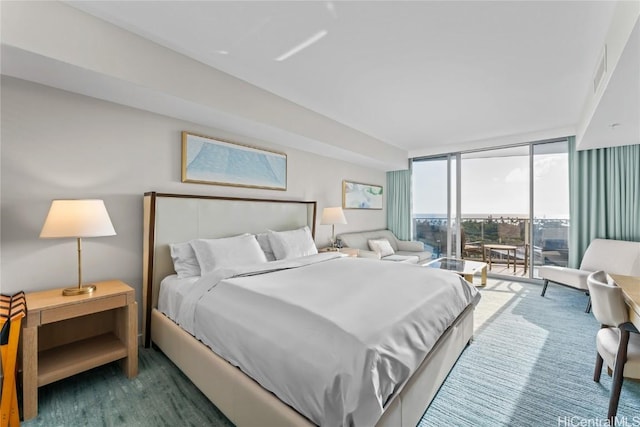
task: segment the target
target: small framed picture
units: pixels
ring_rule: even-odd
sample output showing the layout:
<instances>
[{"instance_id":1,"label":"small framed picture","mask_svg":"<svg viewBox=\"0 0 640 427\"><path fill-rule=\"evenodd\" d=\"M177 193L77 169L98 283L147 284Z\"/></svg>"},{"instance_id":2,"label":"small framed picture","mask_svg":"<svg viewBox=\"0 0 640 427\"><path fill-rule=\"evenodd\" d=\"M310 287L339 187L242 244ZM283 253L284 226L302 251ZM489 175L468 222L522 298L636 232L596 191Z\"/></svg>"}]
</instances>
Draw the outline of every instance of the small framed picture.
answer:
<instances>
[{"instance_id":1,"label":"small framed picture","mask_svg":"<svg viewBox=\"0 0 640 427\"><path fill-rule=\"evenodd\" d=\"M383 205L383 187L378 185L367 184L343 180L343 209L382 209Z\"/></svg>"}]
</instances>

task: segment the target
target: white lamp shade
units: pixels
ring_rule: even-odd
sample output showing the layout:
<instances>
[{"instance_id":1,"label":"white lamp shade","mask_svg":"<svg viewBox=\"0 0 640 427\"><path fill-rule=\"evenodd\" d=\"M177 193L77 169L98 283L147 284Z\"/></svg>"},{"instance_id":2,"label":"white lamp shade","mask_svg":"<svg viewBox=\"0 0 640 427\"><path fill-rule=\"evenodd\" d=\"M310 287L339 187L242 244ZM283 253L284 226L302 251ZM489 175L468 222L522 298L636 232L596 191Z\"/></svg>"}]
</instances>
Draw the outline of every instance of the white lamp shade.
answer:
<instances>
[{"instance_id":1,"label":"white lamp shade","mask_svg":"<svg viewBox=\"0 0 640 427\"><path fill-rule=\"evenodd\" d=\"M325 225L342 224L347 224L347 222L341 207L328 207L323 209L321 220L321 224Z\"/></svg>"},{"instance_id":2,"label":"white lamp shade","mask_svg":"<svg viewBox=\"0 0 640 427\"><path fill-rule=\"evenodd\" d=\"M51 206L39 238L87 237L111 236L116 234L105 206L103 200L89 199L83 200L53 200Z\"/></svg>"}]
</instances>

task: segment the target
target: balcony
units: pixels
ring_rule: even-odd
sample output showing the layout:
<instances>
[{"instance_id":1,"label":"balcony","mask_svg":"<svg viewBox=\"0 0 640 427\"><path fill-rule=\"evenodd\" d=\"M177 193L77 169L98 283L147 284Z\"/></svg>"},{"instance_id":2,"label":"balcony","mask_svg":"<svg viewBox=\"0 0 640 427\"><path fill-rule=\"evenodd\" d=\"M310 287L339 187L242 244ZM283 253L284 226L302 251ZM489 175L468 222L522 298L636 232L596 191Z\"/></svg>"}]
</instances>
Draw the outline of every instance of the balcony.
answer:
<instances>
[{"instance_id":1,"label":"balcony","mask_svg":"<svg viewBox=\"0 0 640 427\"><path fill-rule=\"evenodd\" d=\"M538 266L545 265L567 266L568 256L568 235L569 219L533 219L532 238L530 238L529 219L503 215L489 215L484 217L463 217L461 224L461 236L462 246L458 249L453 247L449 255L467 259L486 260L491 250L492 273L512 276L529 277L530 266L524 263L529 262L529 251L533 250L534 278ZM440 216L421 215L413 218L414 239L423 242L428 249L432 251L434 258L448 255L447 234L449 226L447 219ZM504 245L515 247L515 251L485 248L485 245ZM457 240L454 223L451 241L454 246ZM515 261L515 272L513 267Z\"/></svg>"}]
</instances>

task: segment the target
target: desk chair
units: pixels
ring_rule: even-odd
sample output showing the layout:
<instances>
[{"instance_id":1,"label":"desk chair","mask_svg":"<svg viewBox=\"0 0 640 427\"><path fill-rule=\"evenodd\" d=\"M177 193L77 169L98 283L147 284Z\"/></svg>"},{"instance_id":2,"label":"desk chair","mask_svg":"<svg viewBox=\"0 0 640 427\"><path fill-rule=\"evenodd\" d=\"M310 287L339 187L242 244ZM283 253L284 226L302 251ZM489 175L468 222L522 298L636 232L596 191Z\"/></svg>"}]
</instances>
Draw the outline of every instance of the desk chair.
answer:
<instances>
[{"instance_id":1,"label":"desk chair","mask_svg":"<svg viewBox=\"0 0 640 427\"><path fill-rule=\"evenodd\" d=\"M593 381L599 382L604 361L608 368L613 370L613 379L608 412L608 417L612 426L616 415L624 376L630 378L640 378L640 335L633 324L629 322L628 309L624 301L621 288L603 271L596 271L588 276L587 281L588 287L591 297L593 314L602 325L596 336L597 355Z\"/></svg>"}]
</instances>

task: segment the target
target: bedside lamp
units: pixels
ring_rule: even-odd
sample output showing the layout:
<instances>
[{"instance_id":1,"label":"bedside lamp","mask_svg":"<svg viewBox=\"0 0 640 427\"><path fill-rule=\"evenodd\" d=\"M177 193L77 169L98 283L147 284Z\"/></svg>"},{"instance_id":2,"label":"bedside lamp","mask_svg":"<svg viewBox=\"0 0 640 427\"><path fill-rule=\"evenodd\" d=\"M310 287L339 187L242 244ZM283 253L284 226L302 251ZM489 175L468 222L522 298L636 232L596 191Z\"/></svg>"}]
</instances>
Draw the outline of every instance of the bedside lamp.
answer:
<instances>
[{"instance_id":1,"label":"bedside lamp","mask_svg":"<svg viewBox=\"0 0 640 427\"><path fill-rule=\"evenodd\" d=\"M347 224L347 222L341 207L328 207L323 209L321 220L321 224L326 225L332 225L332 229L331 246L335 247L336 240L335 235L335 224Z\"/></svg>"},{"instance_id":2,"label":"bedside lamp","mask_svg":"<svg viewBox=\"0 0 640 427\"><path fill-rule=\"evenodd\" d=\"M78 265L78 287L63 289L63 295L77 295L91 293L96 289L95 285L82 285L82 279L81 238L88 237L111 236L116 234L103 201L87 199L83 200L53 200L39 238L64 238L75 237L77 241Z\"/></svg>"}]
</instances>

